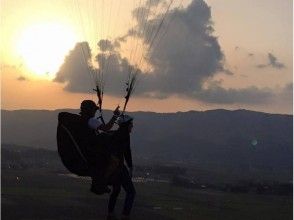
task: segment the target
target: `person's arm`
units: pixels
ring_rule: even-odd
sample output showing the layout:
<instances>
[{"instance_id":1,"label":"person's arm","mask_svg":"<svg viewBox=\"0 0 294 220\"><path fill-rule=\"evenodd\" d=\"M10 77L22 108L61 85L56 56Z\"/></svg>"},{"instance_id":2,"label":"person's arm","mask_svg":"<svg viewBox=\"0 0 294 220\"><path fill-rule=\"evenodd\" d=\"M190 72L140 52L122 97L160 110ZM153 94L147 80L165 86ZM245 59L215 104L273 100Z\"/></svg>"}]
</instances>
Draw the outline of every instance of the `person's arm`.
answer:
<instances>
[{"instance_id":1,"label":"person's arm","mask_svg":"<svg viewBox=\"0 0 294 220\"><path fill-rule=\"evenodd\" d=\"M103 124L98 127L98 130L107 131L109 131L113 126L118 116L120 115L119 106L116 106L118 107L114 110L113 115L109 122L107 124Z\"/></svg>"},{"instance_id":2,"label":"person's arm","mask_svg":"<svg viewBox=\"0 0 294 220\"><path fill-rule=\"evenodd\" d=\"M113 127L115 120L116 122L117 116L113 115L109 122L107 124L103 124L99 126L98 130L107 131L108 131Z\"/></svg>"}]
</instances>

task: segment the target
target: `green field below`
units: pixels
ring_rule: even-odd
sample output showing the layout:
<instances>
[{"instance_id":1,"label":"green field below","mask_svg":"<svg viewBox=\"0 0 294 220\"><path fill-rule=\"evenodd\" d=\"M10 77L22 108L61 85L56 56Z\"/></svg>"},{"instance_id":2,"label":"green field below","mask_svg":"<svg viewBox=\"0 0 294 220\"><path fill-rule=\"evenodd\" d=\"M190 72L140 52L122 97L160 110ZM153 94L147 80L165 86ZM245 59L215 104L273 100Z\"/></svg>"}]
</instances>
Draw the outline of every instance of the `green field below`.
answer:
<instances>
[{"instance_id":1,"label":"green field below","mask_svg":"<svg viewBox=\"0 0 294 220\"><path fill-rule=\"evenodd\" d=\"M239 193L239 194L205 190L187 189L173 186L168 183L135 183L137 193L132 215L132 219L137 220L178 220L257 220L263 219L270 220L292 220L293 207L292 197L288 196L280 196L248 194ZM47 170L2 170L2 204L1 216L3 220L11 220L18 219L30 220L48 219L73 220L94 220L105 219L108 199L108 195L98 196L89 192L90 183L88 179L79 179L61 175L56 172L51 172ZM124 194L122 190L117 206L116 212L119 214L121 210L124 197Z\"/></svg>"}]
</instances>

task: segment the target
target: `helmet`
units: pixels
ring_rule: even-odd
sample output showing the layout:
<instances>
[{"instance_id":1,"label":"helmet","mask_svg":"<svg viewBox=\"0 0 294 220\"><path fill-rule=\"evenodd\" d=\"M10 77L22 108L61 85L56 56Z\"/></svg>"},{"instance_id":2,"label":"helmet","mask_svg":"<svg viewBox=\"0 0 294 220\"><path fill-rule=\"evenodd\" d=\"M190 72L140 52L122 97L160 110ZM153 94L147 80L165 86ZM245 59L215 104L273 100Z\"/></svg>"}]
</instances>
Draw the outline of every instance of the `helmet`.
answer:
<instances>
[{"instance_id":1,"label":"helmet","mask_svg":"<svg viewBox=\"0 0 294 220\"><path fill-rule=\"evenodd\" d=\"M81 104L80 108L82 112L85 111L89 110L94 109L98 110L99 109L95 102L91 100L83 100Z\"/></svg>"}]
</instances>

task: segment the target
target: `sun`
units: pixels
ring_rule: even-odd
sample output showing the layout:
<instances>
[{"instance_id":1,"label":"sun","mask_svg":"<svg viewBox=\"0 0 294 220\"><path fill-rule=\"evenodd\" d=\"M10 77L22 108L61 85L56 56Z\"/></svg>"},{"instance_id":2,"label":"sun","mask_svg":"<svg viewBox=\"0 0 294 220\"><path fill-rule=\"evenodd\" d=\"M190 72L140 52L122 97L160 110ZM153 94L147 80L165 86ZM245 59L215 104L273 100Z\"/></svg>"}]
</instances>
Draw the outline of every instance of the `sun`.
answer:
<instances>
[{"instance_id":1,"label":"sun","mask_svg":"<svg viewBox=\"0 0 294 220\"><path fill-rule=\"evenodd\" d=\"M17 48L18 55L20 56L28 70L35 75L45 77L53 78L64 60L65 56L74 45L77 41L77 36L74 31L69 28L71 27L58 23L44 23L40 24L33 25L23 30L18 39Z\"/></svg>"}]
</instances>

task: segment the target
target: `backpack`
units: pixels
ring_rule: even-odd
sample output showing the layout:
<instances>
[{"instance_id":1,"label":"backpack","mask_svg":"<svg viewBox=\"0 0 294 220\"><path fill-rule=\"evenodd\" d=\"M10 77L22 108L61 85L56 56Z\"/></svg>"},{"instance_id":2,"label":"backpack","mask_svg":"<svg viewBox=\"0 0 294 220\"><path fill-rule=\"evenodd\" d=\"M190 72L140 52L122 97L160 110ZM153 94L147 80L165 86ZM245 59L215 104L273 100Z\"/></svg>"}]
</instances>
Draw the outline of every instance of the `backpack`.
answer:
<instances>
[{"instance_id":1,"label":"backpack","mask_svg":"<svg viewBox=\"0 0 294 220\"><path fill-rule=\"evenodd\" d=\"M85 144L86 144L83 140L85 139L84 134L85 136L85 124L79 115L66 112L61 112L58 116L57 139L57 146L59 155L64 166L71 172L77 175L82 176L91 176L91 168L88 162L87 158L85 154Z\"/></svg>"}]
</instances>

